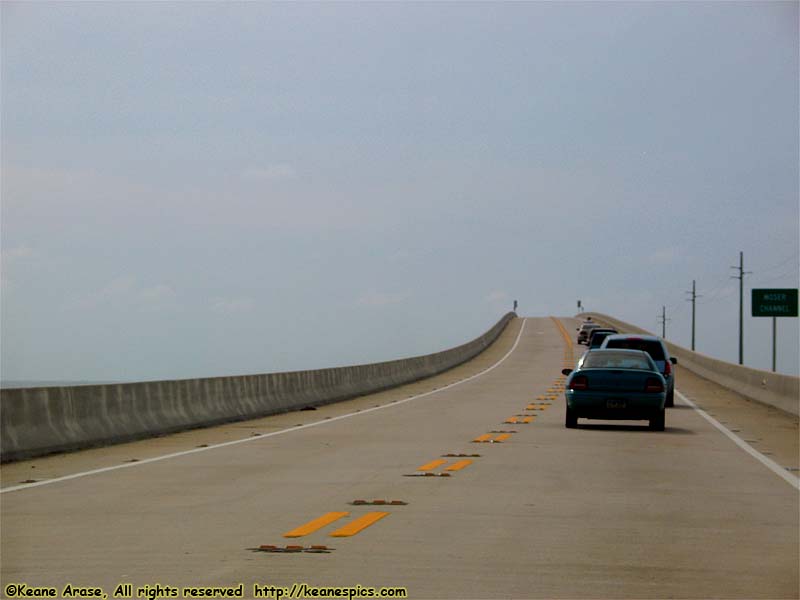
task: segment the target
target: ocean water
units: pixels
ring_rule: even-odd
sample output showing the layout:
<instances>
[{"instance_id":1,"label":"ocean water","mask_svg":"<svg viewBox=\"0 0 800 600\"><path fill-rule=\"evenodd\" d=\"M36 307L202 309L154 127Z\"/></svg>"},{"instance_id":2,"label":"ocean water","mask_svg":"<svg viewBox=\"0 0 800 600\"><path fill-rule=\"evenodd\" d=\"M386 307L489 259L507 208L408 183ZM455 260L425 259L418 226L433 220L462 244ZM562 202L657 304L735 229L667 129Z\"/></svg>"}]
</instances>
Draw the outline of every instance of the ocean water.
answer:
<instances>
[{"instance_id":1,"label":"ocean water","mask_svg":"<svg viewBox=\"0 0 800 600\"><path fill-rule=\"evenodd\" d=\"M0 380L0 389L23 388L46 387L74 386L83 385L93 385L117 383L122 382L108 381L81 381L77 380L71 381L60 381L56 380L46 381L34 381L12 380Z\"/></svg>"}]
</instances>

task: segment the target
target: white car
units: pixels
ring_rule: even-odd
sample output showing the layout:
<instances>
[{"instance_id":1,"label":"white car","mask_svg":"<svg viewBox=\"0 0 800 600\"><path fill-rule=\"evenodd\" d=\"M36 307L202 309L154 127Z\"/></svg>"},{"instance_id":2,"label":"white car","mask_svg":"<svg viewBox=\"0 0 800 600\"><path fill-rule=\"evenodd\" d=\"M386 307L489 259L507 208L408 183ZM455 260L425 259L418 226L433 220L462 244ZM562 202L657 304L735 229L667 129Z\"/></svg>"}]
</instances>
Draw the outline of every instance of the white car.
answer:
<instances>
[{"instance_id":1,"label":"white car","mask_svg":"<svg viewBox=\"0 0 800 600\"><path fill-rule=\"evenodd\" d=\"M591 322L586 322L582 323L582 325L576 329L578 332L577 343L580 344L588 343L589 336L592 329L603 327L599 323Z\"/></svg>"}]
</instances>

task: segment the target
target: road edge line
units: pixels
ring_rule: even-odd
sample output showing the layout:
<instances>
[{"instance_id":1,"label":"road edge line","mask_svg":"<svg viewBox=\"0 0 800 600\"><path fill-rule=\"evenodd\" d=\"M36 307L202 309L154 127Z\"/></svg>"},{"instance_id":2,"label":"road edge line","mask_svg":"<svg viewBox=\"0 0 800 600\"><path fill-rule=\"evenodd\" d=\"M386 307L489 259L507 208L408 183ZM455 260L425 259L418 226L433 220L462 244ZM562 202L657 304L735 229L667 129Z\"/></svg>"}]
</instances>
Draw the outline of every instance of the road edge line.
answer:
<instances>
[{"instance_id":1,"label":"road edge line","mask_svg":"<svg viewBox=\"0 0 800 600\"><path fill-rule=\"evenodd\" d=\"M676 389L675 394L685 403L697 412L718 430L734 442L739 447L798 490L800 490L800 478L793 475L773 460L759 452L754 448L698 406L685 395Z\"/></svg>"}]
</instances>

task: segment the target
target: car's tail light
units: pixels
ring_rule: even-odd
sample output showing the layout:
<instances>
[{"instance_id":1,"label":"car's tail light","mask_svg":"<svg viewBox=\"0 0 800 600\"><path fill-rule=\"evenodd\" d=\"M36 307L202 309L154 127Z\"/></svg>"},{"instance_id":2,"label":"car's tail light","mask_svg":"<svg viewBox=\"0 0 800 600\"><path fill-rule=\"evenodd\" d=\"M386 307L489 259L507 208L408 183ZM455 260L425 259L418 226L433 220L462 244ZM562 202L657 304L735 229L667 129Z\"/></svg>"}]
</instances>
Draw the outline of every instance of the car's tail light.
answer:
<instances>
[{"instance_id":1,"label":"car's tail light","mask_svg":"<svg viewBox=\"0 0 800 600\"><path fill-rule=\"evenodd\" d=\"M577 376L572 379L569 385L569 389L574 390L584 390L588 389L588 378L585 376Z\"/></svg>"},{"instance_id":2,"label":"car's tail light","mask_svg":"<svg viewBox=\"0 0 800 600\"><path fill-rule=\"evenodd\" d=\"M645 385L645 392L663 392L664 388L662 383L660 379L654 378L647 378Z\"/></svg>"},{"instance_id":3,"label":"car's tail light","mask_svg":"<svg viewBox=\"0 0 800 600\"><path fill-rule=\"evenodd\" d=\"M672 367L671 369L671 364L669 360L666 360L665 363L664 377L668 377L671 373Z\"/></svg>"}]
</instances>

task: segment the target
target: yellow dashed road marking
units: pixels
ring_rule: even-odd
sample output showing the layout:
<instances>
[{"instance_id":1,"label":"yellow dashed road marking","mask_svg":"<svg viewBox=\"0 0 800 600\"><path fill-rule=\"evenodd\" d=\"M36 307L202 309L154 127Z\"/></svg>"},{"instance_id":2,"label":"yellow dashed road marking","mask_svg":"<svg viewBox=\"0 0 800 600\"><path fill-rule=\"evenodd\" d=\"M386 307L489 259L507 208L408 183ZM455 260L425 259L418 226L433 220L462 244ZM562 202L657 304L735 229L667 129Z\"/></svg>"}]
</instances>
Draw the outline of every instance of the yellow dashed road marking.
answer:
<instances>
[{"instance_id":1,"label":"yellow dashed road marking","mask_svg":"<svg viewBox=\"0 0 800 600\"><path fill-rule=\"evenodd\" d=\"M349 515L349 512L329 512L322 516L286 533L283 534L283 537L292 538L305 536L345 516Z\"/></svg>"},{"instance_id":2,"label":"yellow dashed road marking","mask_svg":"<svg viewBox=\"0 0 800 600\"><path fill-rule=\"evenodd\" d=\"M492 434L484 434L472 440L475 442L483 442L488 441L491 437L492 439Z\"/></svg>"},{"instance_id":3,"label":"yellow dashed road marking","mask_svg":"<svg viewBox=\"0 0 800 600\"><path fill-rule=\"evenodd\" d=\"M512 434L505 433L507 434L501 434L496 437L493 441L496 442L502 442L510 438Z\"/></svg>"},{"instance_id":4,"label":"yellow dashed road marking","mask_svg":"<svg viewBox=\"0 0 800 600\"><path fill-rule=\"evenodd\" d=\"M331 533L330 537L347 537L355 535L364 529L370 526L391 513L385 512L372 512L364 515L352 522Z\"/></svg>"},{"instance_id":5,"label":"yellow dashed road marking","mask_svg":"<svg viewBox=\"0 0 800 600\"><path fill-rule=\"evenodd\" d=\"M468 459L464 459L453 464L446 468L445 471L455 471L460 470L470 465L473 461Z\"/></svg>"},{"instance_id":6,"label":"yellow dashed road marking","mask_svg":"<svg viewBox=\"0 0 800 600\"><path fill-rule=\"evenodd\" d=\"M447 462L447 460L443 459L438 459L430 462L417 468L418 471L430 471Z\"/></svg>"}]
</instances>

